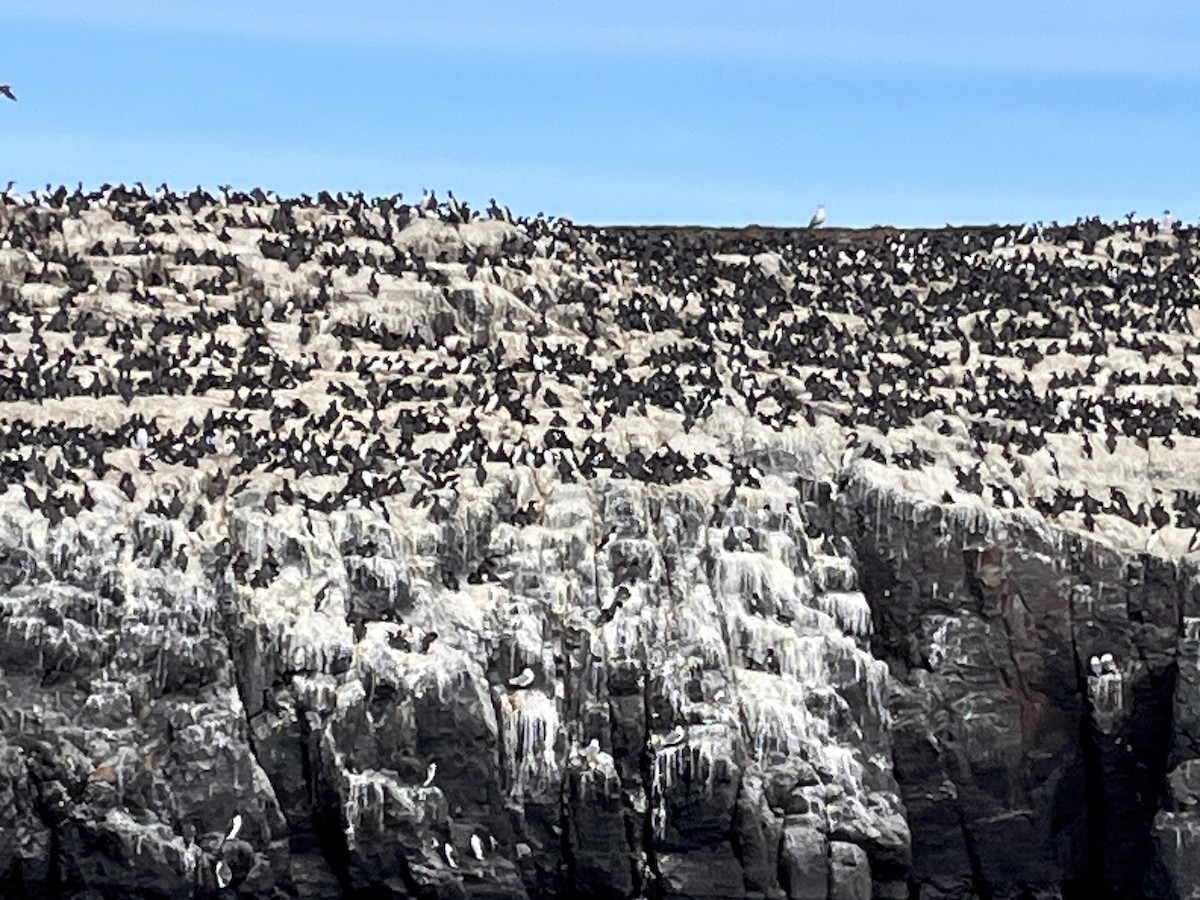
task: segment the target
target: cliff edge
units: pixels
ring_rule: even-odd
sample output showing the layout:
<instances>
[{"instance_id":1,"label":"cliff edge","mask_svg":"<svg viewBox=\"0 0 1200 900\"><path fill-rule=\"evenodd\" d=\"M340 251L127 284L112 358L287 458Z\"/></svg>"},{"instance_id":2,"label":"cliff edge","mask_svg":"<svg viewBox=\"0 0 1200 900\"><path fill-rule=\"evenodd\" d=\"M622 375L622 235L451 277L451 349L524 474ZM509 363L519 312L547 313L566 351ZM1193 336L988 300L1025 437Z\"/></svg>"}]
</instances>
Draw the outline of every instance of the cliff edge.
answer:
<instances>
[{"instance_id":1,"label":"cliff edge","mask_svg":"<svg viewBox=\"0 0 1200 900\"><path fill-rule=\"evenodd\" d=\"M0 895L14 897L786 898L800 900L1200 897L1200 597L1196 573L1200 417L1194 369L1198 231L1151 223L931 230L601 229L445 204L322 194L316 198L109 188L0 203Z\"/></svg>"}]
</instances>

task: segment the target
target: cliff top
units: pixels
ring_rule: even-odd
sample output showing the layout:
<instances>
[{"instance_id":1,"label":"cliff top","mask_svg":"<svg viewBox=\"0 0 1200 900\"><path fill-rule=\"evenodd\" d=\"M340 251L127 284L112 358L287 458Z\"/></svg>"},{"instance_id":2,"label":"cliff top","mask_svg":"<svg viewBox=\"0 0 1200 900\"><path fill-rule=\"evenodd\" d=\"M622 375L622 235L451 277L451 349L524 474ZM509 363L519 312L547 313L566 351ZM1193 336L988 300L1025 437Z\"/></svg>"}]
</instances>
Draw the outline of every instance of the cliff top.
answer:
<instances>
[{"instance_id":1,"label":"cliff top","mask_svg":"<svg viewBox=\"0 0 1200 900\"><path fill-rule=\"evenodd\" d=\"M130 479L136 491L213 474L294 492L305 503L331 509L352 501L384 506L441 489L466 492L490 465L527 467L543 485L582 477L692 482L702 495L760 481L773 456L789 454L813 477L838 482L857 472L962 512L983 507L1088 532L1115 545L1172 556L1194 553L1200 518L1193 488L1197 446L1195 229L1149 222L930 229L587 227L556 219L517 219L495 204L483 218L459 203L321 195L297 200L227 192L182 194L110 188L88 195L61 191L29 200L6 195L0 210L0 418L11 427L0 451L0 478L10 507L35 505L53 522L89 478ZM730 464L735 457L759 459L760 471Z\"/></svg>"}]
</instances>

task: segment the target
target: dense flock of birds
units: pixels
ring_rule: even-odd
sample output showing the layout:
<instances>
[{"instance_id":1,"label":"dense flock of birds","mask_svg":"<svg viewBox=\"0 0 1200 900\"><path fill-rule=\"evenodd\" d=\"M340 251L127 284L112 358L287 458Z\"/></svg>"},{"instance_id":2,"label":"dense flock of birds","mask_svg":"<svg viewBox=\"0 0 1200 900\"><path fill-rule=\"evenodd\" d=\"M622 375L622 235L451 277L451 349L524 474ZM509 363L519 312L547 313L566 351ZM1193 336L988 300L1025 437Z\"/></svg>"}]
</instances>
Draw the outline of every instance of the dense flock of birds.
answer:
<instances>
[{"instance_id":1,"label":"dense flock of birds","mask_svg":"<svg viewBox=\"0 0 1200 900\"><path fill-rule=\"evenodd\" d=\"M11 185L0 199L0 496L57 524L95 505L93 479L106 479L149 512L200 524L210 503L256 484L269 508L296 503L318 511L401 502L446 517L459 491L486 484L498 467L526 466L567 482L604 476L670 485L732 473L732 487L755 486L762 472L715 440L690 441L722 407L776 434L823 427L841 436L839 472L870 462L908 473L934 473L940 500L1031 510L1087 530L1114 516L1147 530L1180 529L1188 552L1196 550L1200 492L1187 484L1188 454L1200 432L1194 364L1197 230L1177 223L1083 220L1067 225L926 230L594 228L546 217L518 218L494 202L482 214L454 198L278 197L262 190L176 193L137 185L16 194ZM540 510L533 502L507 512L515 524L536 523ZM201 478L196 498L178 487L190 468ZM269 583L270 570L236 576Z\"/></svg>"}]
</instances>

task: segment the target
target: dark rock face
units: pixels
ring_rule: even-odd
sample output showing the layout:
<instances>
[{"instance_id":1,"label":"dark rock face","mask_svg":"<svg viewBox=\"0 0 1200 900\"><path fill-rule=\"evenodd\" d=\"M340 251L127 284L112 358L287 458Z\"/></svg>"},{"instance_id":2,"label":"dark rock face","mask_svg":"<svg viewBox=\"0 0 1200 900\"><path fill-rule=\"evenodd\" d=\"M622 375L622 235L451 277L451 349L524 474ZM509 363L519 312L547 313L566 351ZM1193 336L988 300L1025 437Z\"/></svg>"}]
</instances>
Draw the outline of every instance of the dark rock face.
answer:
<instances>
[{"instance_id":1,"label":"dark rock face","mask_svg":"<svg viewBox=\"0 0 1200 900\"><path fill-rule=\"evenodd\" d=\"M1012 363L1046 334L994 333L955 317L897 321L848 261L866 240L898 299L914 279L934 296L953 267L966 298L975 269L1007 260L995 234L921 234L943 254L931 270L887 235L778 234L778 254L758 239L716 236L656 268L646 261L693 235L608 235L569 226L334 199L280 205L266 198L155 198L115 191L101 200L60 197L32 207L1 207L0 318L8 322L0 382L0 896L83 897L758 898L797 900L1188 897L1200 893L1200 591L1186 539L1186 494L1175 492L1174 524L1148 525L1162 501L1129 504L1138 478L1119 458L1089 466L1070 426L1082 413L1056 403L1010 410L1026 429L1004 441L987 435L995 411L944 409L928 378L965 378L961 364L917 359L895 335L954 324L971 354ZM787 317L808 302L850 349L880 333L874 366L894 352L922 371L896 398L871 386L885 422L873 420L838 359L751 359L772 327L818 356L837 349ZM1135 279L1194 238L1130 231L1108 234L1108 258ZM1113 514L1055 492L1060 477L1119 481ZM1036 433L1041 441L1008 460L1027 474L996 477L997 458ZM1096 251L1063 234L1050 247L1089 261ZM1186 473L1192 437L1180 434L1168 451ZM662 338L704 340L679 357ZM1161 494L1185 475L1146 475Z\"/></svg>"},{"instance_id":2,"label":"dark rock face","mask_svg":"<svg viewBox=\"0 0 1200 900\"><path fill-rule=\"evenodd\" d=\"M882 622L877 632L876 651L908 676L898 680L892 704L895 767L913 835L913 868L918 880L935 882L951 895L973 896L983 885L1000 897L1035 889L1051 895L1066 889L1092 894L1141 895L1154 858L1150 825L1158 807L1166 760L1176 668L1177 624L1189 583L1178 567L1143 557L1130 559L1086 542L1014 523L970 518L950 522L946 509L904 509L907 521L863 519L867 526L855 538L864 566L864 588ZM1108 647L1118 661L1110 672L1092 676L1088 662ZM864 496L866 509L885 507L870 489Z\"/></svg>"}]
</instances>

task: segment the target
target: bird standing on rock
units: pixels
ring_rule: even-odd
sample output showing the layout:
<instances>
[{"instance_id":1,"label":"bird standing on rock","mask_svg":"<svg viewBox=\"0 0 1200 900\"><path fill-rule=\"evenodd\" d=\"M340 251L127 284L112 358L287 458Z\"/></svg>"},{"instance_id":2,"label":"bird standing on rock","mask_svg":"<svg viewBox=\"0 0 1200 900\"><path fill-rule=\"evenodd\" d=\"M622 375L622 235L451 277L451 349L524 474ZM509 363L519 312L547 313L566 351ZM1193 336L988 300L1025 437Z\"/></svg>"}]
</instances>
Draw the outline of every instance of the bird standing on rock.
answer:
<instances>
[{"instance_id":1,"label":"bird standing on rock","mask_svg":"<svg viewBox=\"0 0 1200 900\"><path fill-rule=\"evenodd\" d=\"M509 679L509 685L514 687L521 688L527 687L533 683L535 677L533 672L529 667L525 667L519 675Z\"/></svg>"},{"instance_id":2,"label":"bird standing on rock","mask_svg":"<svg viewBox=\"0 0 1200 900\"><path fill-rule=\"evenodd\" d=\"M239 833L242 826L243 820L241 814L235 814L232 820L230 829L223 842L227 842L235 839Z\"/></svg>"},{"instance_id":3,"label":"bird standing on rock","mask_svg":"<svg viewBox=\"0 0 1200 900\"><path fill-rule=\"evenodd\" d=\"M824 223L826 215L824 204L819 204L817 209L810 220L808 228L816 228L820 226Z\"/></svg>"}]
</instances>

